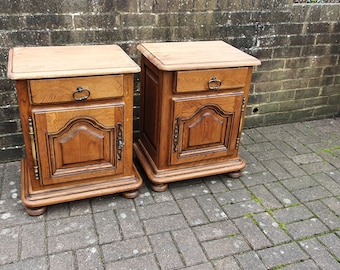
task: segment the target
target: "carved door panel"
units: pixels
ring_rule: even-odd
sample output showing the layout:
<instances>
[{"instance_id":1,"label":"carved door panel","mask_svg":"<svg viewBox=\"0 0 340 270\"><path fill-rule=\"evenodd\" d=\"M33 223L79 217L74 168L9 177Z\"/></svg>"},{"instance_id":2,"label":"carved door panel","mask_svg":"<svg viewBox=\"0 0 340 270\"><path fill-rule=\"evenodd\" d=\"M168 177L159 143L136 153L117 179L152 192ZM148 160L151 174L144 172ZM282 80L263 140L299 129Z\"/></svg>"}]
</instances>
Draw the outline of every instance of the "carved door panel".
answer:
<instances>
[{"instance_id":1,"label":"carved door panel","mask_svg":"<svg viewBox=\"0 0 340 270\"><path fill-rule=\"evenodd\" d=\"M35 109L33 112L33 119L35 130L37 145L37 155L40 173L39 174L41 184L45 185L61 183L84 180L96 177L103 177L123 172L123 153L124 137L123 129L124 109L123 104L106 104L94 106L62 108L63 109Z\"/></svg>"},{"instance_id":2,"label":"carved door panel","mask_svg":"<svg viewBox=\"0 0 340 270\"><path fill-rule=\"evenodd\" d=\"M183 98L173 99L174 116L171 161L171 165L223 157L229 156L233 154L236 146L241 114L241 110L243 98L243 92L237 92L232 95L228 94L224 94L210 97L204 96L191 98Z\"/></svg>"}]
</instances>

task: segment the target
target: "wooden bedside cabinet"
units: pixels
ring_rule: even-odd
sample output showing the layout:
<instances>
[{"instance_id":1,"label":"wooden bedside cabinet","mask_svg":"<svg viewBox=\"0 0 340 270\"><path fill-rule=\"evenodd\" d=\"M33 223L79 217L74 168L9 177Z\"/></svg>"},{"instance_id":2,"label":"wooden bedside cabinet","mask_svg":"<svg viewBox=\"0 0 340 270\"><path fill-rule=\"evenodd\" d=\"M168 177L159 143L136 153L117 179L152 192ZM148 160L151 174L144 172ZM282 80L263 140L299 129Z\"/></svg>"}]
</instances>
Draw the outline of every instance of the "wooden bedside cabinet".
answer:
<instances>
[{"instance_id":1,"label":"wooden bedside cabinet","mask_svg":"<svg viewBox=\"0 0 340 270\"><path fill-rule=\"evenodd\" d=\"M22 160L21 185L22 201L29 215L41 215L48 205L115 193L121 193L128 198L135 198L143 181L134 166L132 158L133 77L140 69L121 48L115 45L97 46L33 47L11 49L9 54L8 77L16 82L16 86L26 153L26 157Z\"/></svg>"},{"instance_id":2,"label":"wooden bedside cabinet","mask_svg":"<svg viewBox=\"0 0 340 270\"><path fill-rule=\"evenodd\" d=\"M167 187L167 183L215 174L228 173L232 177L239 177L245 164L238 154L253 66L260 65L259 60L237 49L222 41L202 41L193 42L143 43L138 46L138 50L142 53L141 64L141 117L140 138L134 145L134 149L138 158L151 182L154 191L164 191Z\"/></svg>"}]
</instances>

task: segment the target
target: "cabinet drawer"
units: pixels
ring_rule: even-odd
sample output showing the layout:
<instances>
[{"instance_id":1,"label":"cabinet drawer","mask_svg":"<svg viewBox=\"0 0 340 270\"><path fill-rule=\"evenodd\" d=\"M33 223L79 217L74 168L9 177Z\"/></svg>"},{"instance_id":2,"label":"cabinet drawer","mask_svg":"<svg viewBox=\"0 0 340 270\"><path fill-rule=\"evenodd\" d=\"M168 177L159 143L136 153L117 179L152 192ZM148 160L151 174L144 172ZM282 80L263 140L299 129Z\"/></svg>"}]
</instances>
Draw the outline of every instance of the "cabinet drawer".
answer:
<instances>
[{"instance_id":1,"label":"cabinet drawer","mask_svg":"<svg viewBox=\"0 0 340 270\"><path fill-rule=\"evenodd\" d=\"M79 77L73 78L50 79L34 80L29 80L31 103L36 104L70 102L88 100L105 99L119 97L123 97L123 75L113 75L108 76Z\"/></svg>"},{"instance_id":2,"label":"cabinet drawer","mask_svg":"<svg viewBox=\"0 0 340 270\"><path fill-rule=\"evenodd\" d=\"M227 89L231 89L242 88L246 85L248 69L246 66L242 68L214 69L204 70L182 71L178 71L176 75L176 81L175 92L184 92L215 91Z\"/></svg>"}]
</instances>

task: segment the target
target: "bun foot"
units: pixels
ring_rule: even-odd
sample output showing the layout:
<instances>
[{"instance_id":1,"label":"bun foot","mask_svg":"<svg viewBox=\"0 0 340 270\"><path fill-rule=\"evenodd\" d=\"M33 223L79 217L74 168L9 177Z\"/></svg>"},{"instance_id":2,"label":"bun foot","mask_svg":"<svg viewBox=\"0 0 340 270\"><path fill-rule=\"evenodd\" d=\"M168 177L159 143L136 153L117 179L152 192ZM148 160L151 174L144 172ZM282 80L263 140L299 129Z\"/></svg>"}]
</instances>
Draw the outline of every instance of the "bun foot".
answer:
<instances>
[{"instance_id":1,"label":"bun foot","mask_svg":"<svg viewBox=\"0 0 340 270\"><path fill-rule=\"evenodd\" d=\"M128 199L132 199L137 197L139 193L139 192L138 188L137 190L133 190L124 192L122 194L123 197Z\"/></svg>"},{"instance_id":2,"label":"bun foot","mask_svg":"<svg viewBox=\"0 0 340 270\"><path fill-rule=\"evenodd\" d=\"M46 206L44 207L34 208L30 208L25 206L25 210L27 213L28 214L31 216L38 216L44 214L46 212L47 208Z\"/></svg>"},{"instance_id":3,"label":"bun foot","mask_svg":"<svg viewBox=\"0 0 340 270\"><path fill-rule=\"evenodd\" d=\"M234 178L238 178L241 177L242 173L241 171L234 171L236 172L231 172L226 174L228 177L236 179Z\"/></svg>"},{"instance_id":4,"label":"bun foot","mask_svg":"<svg viewBox=\"0 0 340 270\"><path fill-rule=\"evenodd\" d=\"M166 190L167 190L168 186L168 184L153 184L153 182L151 185L151 189L154 191L158 192L162 192Z\"/></svg>"}]
</instances>

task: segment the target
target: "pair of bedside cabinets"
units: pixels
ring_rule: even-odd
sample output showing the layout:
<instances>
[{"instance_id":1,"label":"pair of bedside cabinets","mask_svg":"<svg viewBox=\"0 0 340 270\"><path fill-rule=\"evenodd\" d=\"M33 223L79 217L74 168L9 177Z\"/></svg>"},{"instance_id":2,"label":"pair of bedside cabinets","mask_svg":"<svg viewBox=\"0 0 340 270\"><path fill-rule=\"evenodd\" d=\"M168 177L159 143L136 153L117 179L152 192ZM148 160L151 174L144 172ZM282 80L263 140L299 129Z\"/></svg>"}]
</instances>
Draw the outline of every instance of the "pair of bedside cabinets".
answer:
<instances>
[{"instance_id":1,"label":"pair of bedside cabinets","mask_svg":"<svg viewBox=\"0 0 340 270\"><path fill-rule=\"evenodd\" d=\"M137 47L141 54L141 69L118 45L30 47L14 48L9 52L8 78L15 80L26 154L21 163L21 198L28 215L39 215L45 212L48 205L117 193L122 193L125 198L135 198L143 181L133 162L133 150L151 182L152 189L156 191L166 191L169 182L178 181L216 174L227 173L232 177L239 177L245 165L238 152L253 67L260 64L259 60L221 41L198 41L191 42L143 43ZM133 106L134 74L141 72L140 137L133 145Z\"/></svg>"}]
</instances>

